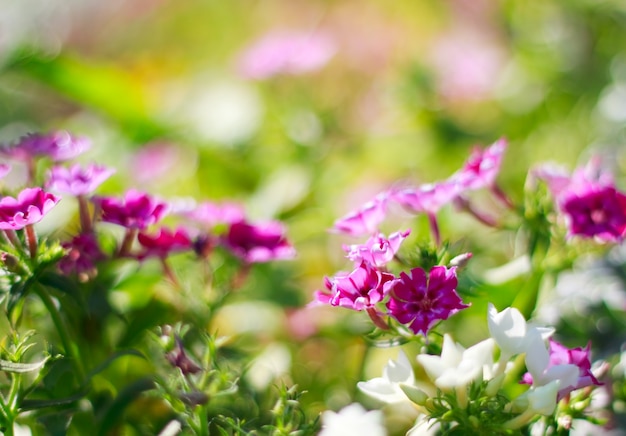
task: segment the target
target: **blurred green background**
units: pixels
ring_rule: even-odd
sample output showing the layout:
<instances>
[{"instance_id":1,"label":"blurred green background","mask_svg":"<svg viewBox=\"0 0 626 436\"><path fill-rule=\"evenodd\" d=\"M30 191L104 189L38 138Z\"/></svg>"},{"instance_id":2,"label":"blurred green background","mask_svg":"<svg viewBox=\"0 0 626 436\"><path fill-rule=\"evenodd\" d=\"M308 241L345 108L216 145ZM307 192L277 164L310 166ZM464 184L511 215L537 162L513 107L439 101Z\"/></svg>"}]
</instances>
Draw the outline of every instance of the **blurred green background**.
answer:
<instances>
[{"instance_id":1,"label":"blurred green background","mask_svg":"<svg viewBox=\"0 0 626 436\"><path fill-rule=\"evenodd\" d=\"M389 352L369 360L372 368L359 368L365 344L353 334L368 330L367 321L359 314L335 308L303 309L325 276L349 267L340 244L357 242L326 231L335 220L383 190L400 183L421 183L443 179L457 169L475 145L487 145L504 136L510 142L499 181L512 198L520 202L526 174L533 162L556 161L572 167L586 160L592 152L604 155L618 177L625 173L624 130L626 118L626 3L619 0L524 1L520 0L396 0L390 3L371 0L111 0L0 0L0 141L13 141L25 132L64 129L93 138L94 148L83 158L116 167L118 172L102 189L116 194L131 186L169 198L243 202L252 219L282 219L299 254L297 260L256 268L244 290L218 318L217 326L223 334L251 332L257 351L272 350L291 380L309 392L303 399L315 412L348 404L363 370L368 377L377 376ZM282 72L257 80L241 73L241 58L263 35L286 31L327 37L333 56L317 69L297 74ZM516 255L514 235L504 236L446 208L440 217L443 236L476 255L472 267L477 271L506 263ZM490 290L481 290L481 298L457 323L476 326L459 334L458 340L467 344L486 335L485 302ZM388 223L388 231L412 227L414 241L428 240L427 223L401 215Z\"/></svg>"}]
</instances>

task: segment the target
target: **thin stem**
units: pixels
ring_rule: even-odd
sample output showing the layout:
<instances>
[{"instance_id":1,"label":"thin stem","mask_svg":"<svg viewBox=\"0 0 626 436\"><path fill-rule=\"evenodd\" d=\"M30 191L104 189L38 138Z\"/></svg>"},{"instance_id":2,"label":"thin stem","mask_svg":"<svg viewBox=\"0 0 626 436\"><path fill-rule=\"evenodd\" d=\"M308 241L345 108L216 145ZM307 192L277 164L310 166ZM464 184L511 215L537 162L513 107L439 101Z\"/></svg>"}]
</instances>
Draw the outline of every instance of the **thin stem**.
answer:
<instances>
[{"instance_id":1,"label":"thin stem","mask_svg":"<svg viewBox=\"0 0 626 436\"><path fill-rule=\"evenodd\" d=\"M4 233L7 237L9 241L18 251L22 251L23 247L23 246L20 240L15 231L16 230L9 229L5 229Z\"/></svg>"},{"instance_id":2,"label":"thin stem","mask_svg":"<svg viewBox=\"0 0 626 436\"><path fill-rule=\"evenodd\" d=\"M85 372L79 359L76 347L74 345L71 339L66 325L62 318L58 309L48 292L41 286L35 286L34 289L48 311L62 342L65 353L72 363L75 369L81 383L85 380Z\"/></svg>"},{"instance_id":3,"label":"thin stem","mask_svg":"<svg viewBox=\"0 0 626 436\"><path fill-rule=\"evenodd\" d=\"M26 238L31 258L31 259L35 259L37 254L38 246L38 240L33 224L28 224L30 225L26 225L25 230Z\"/></svg>"},{"instance_id":4,"label":"thin stem","mask_svg":"<svg viewBox=\"0 0 626 436\"><path fill-rule=\"evenodd\" d=\"M427 214L430 226L431 232L435 241L436 247L440 247L441 245L441 239L439 227L437 221L436 215L432 213Z\"/></svg>"},{"instance_id":5,"label":"thin stem","mask_svg":"<svg viewBox=\"0 0 626 436\"><path fill-rule=\"evenodd\" d=\"M89 214L89 208L87 200L84 195L78 195L77 198L79 205L79 214L82 232L83 233L90 233L92 230L92 220Z\"/></svg>"},{"instance_id":6,"label":"thin stem","mask_svg":"<svg viewBox=\"0 0 626 436\"><path fill-rule=\"evenodd\" d=\"M129 254L136 236L139 230L130 228L127 229L121 246L118 252L118 257L123 257Z\"/></svg>"}]
</instances>

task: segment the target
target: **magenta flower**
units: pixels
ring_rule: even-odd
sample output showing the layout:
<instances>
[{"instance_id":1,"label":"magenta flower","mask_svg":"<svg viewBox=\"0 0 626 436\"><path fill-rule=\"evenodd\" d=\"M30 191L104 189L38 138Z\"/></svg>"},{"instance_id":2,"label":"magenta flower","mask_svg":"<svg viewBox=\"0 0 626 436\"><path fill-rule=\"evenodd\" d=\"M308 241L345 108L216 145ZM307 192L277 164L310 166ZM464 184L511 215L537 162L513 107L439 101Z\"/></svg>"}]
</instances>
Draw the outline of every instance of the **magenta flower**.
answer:
<instances>
[{"instance_id":1,"label":"magenta flower","mask_svg":"<svg viewBox=\"0 0 626 436\"><path fill-rule=\"evenodd\" d=\"M230 224L243 221L244 219L244 211L241 205L235 203L227 202L220 204L206 201L206 202L201 203L191 210L184 212L184 215L197 222L212 227L218 224Z\"/></svg>"},{"instance_id":2,"label":"magenta flower","mask_svg":"<svg viewBox=\"0 0 626 436\"><path fill-rule=\"evenodd\" d=\"M589 342L585 348L578 347L569 349L556 341L550 338L549 343L549 358L548 369L555 366L560 365L572 364L578 366L579 370L579 374L578 379L575 385L563 387L558 393L558 401L574 390L594 385L598 386L603 384L596 379L591 371L590 352L591 343ZM525 384L533 384L533 378L530 372L524 374L520 383Z\"/></svg>"},{"instance_id":3,"label":"magenta flower","mask_svg":"<svg viewBox=\"0 0 626 436\"><path fill-rule=\"evenodd\" d=\"M561 207L566 216L566 220L570 235L579 235L587 237L594 237L602 241L615 242L622 241L626 236L626 195L618 191L613 187L602 187L595 189L591 186L588 191L581 194L569 195L563 202Z\"/></svg>"},{"instance_id":4,"label":"magenta flower","mask_svg":"<svg viewBox=\"0 0 626 436\"><path fill-rule=\"evenodd\" d=\"M239 62L239 70L244 77L255 79L266 79L279 74L299 75L320 69L328 62L335 52L334 44L328 36L320 33L277 32L268 34L249 47L242 55Z\"/></svg>"},{"instance_id":5,"label":"magenta flower","mask_svg":"<svg viewBox=\"0 0 626 436\"><path fill-rule=\"evenodd\" d=\"M325 286L328 291L316 291L314 295L315 303L329 304L333 306L339 306L358 311L366 310L372 308L383 300L388 293L396 278L391 274L382 272L363 261L361 264L348 274L339 274L332 278L325 277Z\"/></svg>"},{"instance_id":6,"label":"magenta flower","mask_svg":"<svg viewBox=\"0 0 626 436\"><path fill-rule=\"evenodd\" d=\"M428 276L422 268L415 268L410 271L410 275L402 272L399 280L395 282L390 292L390 300L386 303L390 315L403 324L408 324L409 329L416 334L421 333L425 336L437 321L448 319L447 318L470 305L463 303L456 291L457 281L455 266L449 269L444 266L433 266Z\"/></svg>"},{"instance_id":7,"label":"magenta flower","mask_svg":"<svg viewBox=\"0 0 626 436\"><path fill-rule=\"evenodd\" d=\"M143 249L142 253L138 257L140 260L150 256L164 258L173 252L183 251L192 249L192 242L186 230L182 228L178 228L173 232L166 228L161 228L157 235L152 235L142 232L138 234L137 238Z\"/></svg>"},{"instance_id":8,"label":"magenta flower","mask_svg":"<svg viewBox=\"0 0 626 436\"><path fill-rule=\"evenodd\" d=\"M64 131L58 131L46 135L42 134L29 134L21 138L17 144L0 146L0 153L15 159L27 161L37 157L47 157L56 162L69 160L74 158L91 147L91 142L87 138L81 137L75 137Z\"/></svg>"},{"instance_id":9,"label":"magenta flower","mask_svg":"<svg viewBox=\"0 0 626 436\"><path fill-rule=\"evenodd\" d=\"M502 159L508 143L504 139L500 139L485 149L476 148L460 170L451 176L451 179L458 183L460 190L473 190L491 187L495 186L495 180L500 170Z\"/></svg>"},{"instance_id":10,"label":"magenta flower","mask_svg":"<svg viewBox=\"0 0 626 436\"><path fill-rule=\"evenodd\" d=\"M378 227L385 218L387 209L388 193L380 193L373 200L368 202L358 209L335 221L333 228L339 232L354 236L372 235L378 233Z\"/></svg>"},{"instance_id":11,"label":"magenta flower","mask_svg":"<svg viewBox=\"0 0 626 436\"><path fill-rule=\"evenodd\" d=\"M110 197L99 197L92 199L101 209L103 221L120 225L130 229L143 229L157 222L168 212L168 204L155 199L147 194L132 189L127 191L123 199L119 199Z\"/></svg>"},{"instance_id":12,"label":"magenta flower","mask_svg":"<svg viewBox=\"0 0 626 436\"><path fill-rule=\"evenodd\" d=\"M66 255L57 264L59 269L63 274L68 275L74 273L84 280L94 276L97 272L96 263L106 258L100 248L97 239L93 233L78 234L71 241L61 244L67 251Z\"/></svg>"},{"instance_id":13,"label":"magenta flower","mask_svg":"<svg viewBox=\"0 0 626 436\"><path fill-rule=\"evenodd\" d=\"M267 262L273 260L292 259L295 255L295 249L289 243L286 238L284 229L281 223L274 221L258 224L250 224L244 221L239 221L230 225L228 232L225 236L224 241L225 246L229 249L237 256L249 263L254 263Z\"/></svg>"},{"instance_id":14,"label":"magenta flower","mask_svg":"<svg viewBox=\"0 0 626 436\"><path fill-rule=\"evenodd\" d=\"M9 196L3 197L0 201L0 229L5 230L18 230L23 228L27 225L39 222L58 202L60 198L37 187L38 188L26 188L19 193L17 199Z\"/></svg>"},{"instance_id":15,"label":"magenta flower","mask_svg":"<svg viewBox=\"0 0 626 436\"><path fill-rule=\"evenodd\" d=\"M82 196L90 194L100 185L113 174L116 170L99 165L92 164L83 169L79 164L75 164L68 168L60 166L55 166L51 169L46 186L51 189L76 196Z\"/></svg>"},{"instance_id":16,"label":"magenta flower","mask_svg":"<svg viewBox=\"0 0 626 436\"><path fill-rule=\"evenodd\" d=\"M404 239L410 234L410 230L402 232L396 232L392 234L387 238L382 234L370 237L366 243L362 245L355 244L342 247L347 254L347 258L359 264L363 261L377 268L382 268L393 259Z\"/></svg>"}]
</instances>

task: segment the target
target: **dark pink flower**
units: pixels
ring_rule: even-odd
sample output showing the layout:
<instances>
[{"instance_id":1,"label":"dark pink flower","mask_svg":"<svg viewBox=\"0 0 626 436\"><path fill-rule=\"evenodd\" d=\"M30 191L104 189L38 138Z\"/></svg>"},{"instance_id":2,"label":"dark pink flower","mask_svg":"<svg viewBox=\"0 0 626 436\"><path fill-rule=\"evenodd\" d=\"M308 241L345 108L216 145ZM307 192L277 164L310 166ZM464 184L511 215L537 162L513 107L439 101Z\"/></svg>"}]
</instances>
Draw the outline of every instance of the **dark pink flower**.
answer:
<instances>
[{"instance_id":1,"label":"dark pink flower","mask_svg":"<svg viewBox=\"0 0 626 436\"><path fill-rule=\"evenodd\" d=\"M22 229L27 225L37 223L57 204L60 199L51 193L45 192L42 188L26 188L19 193L17 199L9 196L3 197L0 201L0 229L5 230L11 229L16 230Z\"/></svg>"},{"instance_id":2,"label":"dark pink flower","mask_svg":"<svg viewBox=\"0 0 626 436\"><path fill-rule=\"evenodd\" d=\"M238 204L229 202L222 203L220 204L207 201L199 204L191 210L183 212L184 215L193 220L199 223L212 227L218 224L231 224L236 222L240 222L244 220L244 211L242 206Z\"/></svg>"},{"instance_id":3,"label":"dark pink flower","mask_svg":"<svg viewBox=\"0 0 626 436\"><path fill-rule=\"evenodd\" d=\"M279 74L297 75L318 70L328 62L335 52L334 44L328 36L321 33L275 32L265 36L253 44L242 54L239 64L239 70L243 76L254 79L266 79Z\"/></svg>"},{"instance_id":4,"label":"dark pink flower","mask_svg":"<svg viewBox=\"0 0 626 436\"><path fill-rule=\"evenodd\" d=\"M470 306L463 303L456 291L457 281L455 266L449 269L444 266L434 266L428 275L422 268L415 268L410 271L410 275L402 272L398 281L395 282L390 292L390 299L387 304L390 315L403 324L408 324L409 329L416 334L421 333L425 336L436 322L446 319L460 310Z\"/></svg>"},{"instance_id":5,"label":"dark pink flower","mask_svg":"<svg viewBox=\"0 0 626 436\"><path fill-rule=\"evenodd\" d=\"M495 180L500 170L502 159L508 143L504 139L500 139L485 149L476 148L472 153L461 169L451 176L451 179L456 182L461 190L473 190L491 187L495 185Z\"/></svg>"},{"instance_id":6,"label":"dark pink flower","mask_svg":"<svg viewBox=\"0 0 626 436\"><path fill-rule=\"evenodd\" d=\"M123 199L119 199L110 197L97 197L92 200L100 207L103 221L120 225L130 229L143 229L157 222L168 212L168 204L155 199L147 194L132 189L127 191Z\"/></svg>"},{"instance_id":7,"label":"dark pink flower","mask_svg":"<svg viewBox=\"0 0 626 436\"><path fill-rule=\"evenodd\" d=\"M250 224L244 221L239 221L230 225L228 232L225 236L224 240L225 246L237 256L249 263L267 262L273 260L290 259L295 256L295 249L289 243L286 238L284 229L281 223L273 221L257 224Z\"/></svg>"},{"instance_id":8,"label":"dark pink flower","mask_svg":"<svg viewBox=\"0 0 626 436\"><path fill-rule=\"evenodd\" d=\"M358 311L360 311L372 308L383 300L388 293L390 288L394 282L395 278L392 274L382 272L363 261L361 264L348 274L339 274L332 278L325 277L325 286L328 291L315 291L314 298L315 303L329 304L333 306L339 306Z\"/></svg>"},{"instance_id":9,"label":"dark pink flower","mask_svg":"<svg viewBox=\"0 0 626 436\"><path fill-rule=\"evenodd\" d=\"M81 137L75 137L64 131L58 131L47 134L28 134L20 139L17 144L9 145L2 145L0 148L0 153L13 158L27 161L39 157L48 157L55 162L69 160L74 158L91 147L91 142L87 138Z\"/></svg>"},{"instance_id":10,"label":"dark pink flower","mask_svg":"<svg viewBox=\"0 0 626 436\"><path fill-rule=\"evenodd\" d=\"M60 166L55 166L51 169L46 186L51 189L76 196L81 196L91 194L100 185L113 174L116 170L99 165L93 164L83 168L77 163L68 168Z\"/></svg>"},{"instance_id":11,"label":"dark pink flower","mask_svg":"<svg viewBox=\"0 0 626 436\"><path fill-rule=\"evenodd\" d=\"M555 366L560 365L572 364L578 366L579 370L579 376L575 385L565 387L559 390L558 397L559 400L574 390L594 385L598 386L603 384L596 379L591 371L590 352L591 343L589 342L585 348L578 347L569 349L556 341L550 338L549 343L549 358L548 369ZM523 376L521 384L533 384L533 378L530 372L526 372Z\"/></svg>"},{"instance_id":12,"label":"dark pink flower","mask_svg":"<svg viewBox=\"0 0 626 436\"><path fill-rule=\"evenodd\" d=\"M161 228L156 235L150 235L144 232L138 233L138 241L143 248L143 250L138 257L141 259L151 256L163 258L167 257L170 253L175 252L189 250L193 248L193 244L186 230L182 228L178 228L173 232L166 228Z\"/></svg>"},{"instance_id":13,"label":"dark pink flower","mask_svg":"<svg viewBox=\"0 0 626 436\"><path fill-rule=\"evenodd\" d=\"M64 274L69 275L74 273L83 278L87 279L94 276L97 272L96 263L106 258L100 248L97 240L94 234L90 233L76 235L71 241L61 244L67 250L67 254L59 261L58 266L59 270Z\"/></svg>"},{"instance_id":14,"label":"dark pink flower","mask_svg":"<svg viewBox=\"0 0 626 436\"><path fill-rule=\"evenodd\" d=\"M339 219L334 224L333 229L339 232L354 236L372 235L378 233L378 226L386 217L388 193L380 193L373 200L368 202L358 209Z\"/></svg>"},{"instance_id":15,"label":"dark pink flower","mask_svg":"<svg viewBox=\"0 0 626 436\"><path fill-rule=\"evenodd\" d=\"M579 235L587 237L594 237L602 241L615 242L622 241L626 236L626 195L618 191L613 187L604 187L596 188L590 187L587 192L578 194L568 195L561 205L562 210L565 214L570 235Z\"/></svg>"},{"instance_id":16,"label":"dark pink flower","mask_svg":"<svg viewBox=\"0 0 626 436\"><path fill-rule=\"evenodd\" d=\"M347 258L359 264L363 261L375 267L382 268L393 259L404 239L410 234L410 230L402 232L397 232L393 233L387 238L382 234L370 237L366 243L362 245L355 244L342 247L347 254Z\"/></svg>"}]
</instances>

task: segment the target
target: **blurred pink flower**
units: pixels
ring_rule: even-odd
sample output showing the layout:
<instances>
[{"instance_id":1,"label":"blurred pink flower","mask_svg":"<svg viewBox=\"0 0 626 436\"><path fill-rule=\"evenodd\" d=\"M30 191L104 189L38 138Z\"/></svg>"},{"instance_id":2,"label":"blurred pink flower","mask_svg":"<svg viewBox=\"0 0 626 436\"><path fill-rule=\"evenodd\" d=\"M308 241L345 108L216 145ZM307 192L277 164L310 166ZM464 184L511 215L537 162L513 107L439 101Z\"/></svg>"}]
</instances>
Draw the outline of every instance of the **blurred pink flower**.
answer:
<instances>
[{"instance_id":1,"label":"blurred pink flower","mask_svg":"<svg viewBox=\"0 0 626 436\"><path fill-rule=\"evenodd\" d=\"M370 237L366 243L361 245L358 244L346 245L342 248L347 252L347 258L359 265L363 261L375 267L382 268L393 259L404 239L410 234L410 229L403 232L394 232L387 238L382 234Z\"/></svg>"},{"instance_id":2,"label":"blurred pink flower","mask_svg":"<svg viewBox=\"0 0 626 436\"><path fill-rule=\"evenodd\" d=\"M239 60L239 70L244 77L255 79L266 79L279 74L286 74L295 75L307 73L320 69L328 62L335 52L334 43L328 35L318 32L272 32L259 39L244 51Z\"/></svg>"},{"instance_id":3,"label":"blurred pink flower","mask_svg":"<svg viewBox=\"0 0 626 436\"><path fill-rule=\"evenodd\" d=\"M120 225L130 229L143 229L157 222L168 212L168 204L155 199L147 194L131 189L126 192L123 199L108 197L96 197L91 200L100 207L103 221Z\"/></svg>"},{"instance_id":4,"label":"blurred pink flower","mask_svg":"<svg viewBox=\"0 0 626 436\"><path fill-rule=\"evenodd\" d=\"M212 227L218 224L230 224L244 220L244 210L241 205L232 202L216 203L206 201L199 204L190 210L184 211L183 214L187 217L199 223Z\"/></svg>"},{"instance_id":5,"label":"blurred pink flower","mask_svg":"<svg viewBox=\"0 0 626 436\"><path fill-rule=\"evenodd\" d=\"M143 248L142 252L138 256L139 259L144 259L151 256L156 257L163 258L167 257L170 253L175 252L189 250L193 248L192 242L187 232L184 228L178 228L173 232L166 228L160 228L157 234L152 235L141 231L137 236L137 240Z\"/></svg>"},{"instance_id":6,"label":"blurred pink flower","mask_svg":"<svg viewBox=\"0 0 626 436\"><path fill-rule=\"evenodd\" d=\"M97 239L93 233L77 234L71 241L61 244L66 251L66 255L58 262L58 267L62 274L69 275L74 273L84 280L94 276L97 272L96 267L97 262L104 259L105 256L100 249Z\"/></svg>"},{"instance_id":7,"label":"blurred pink flower","mask_svg":"<svg viewBox=\"0 0 626 436\"><path fill-rule=\"evenodd\" d=\"M37 157L48 157L55 162L69 160L74 158L90 148L91 142L87 138L81 137L75 137L64 131L59 131L48 134L29 134L21 138L16 144L0 146L0 154L16 159L27 161Z\"/></svg>"},{"instance_id":8,"label":"blurred pink flower","mask_svg":"<svg viewBox=\"0 0 626 436\"><path fill-rule=\"evenodd\" d=\"M354 236L372 235L378 233L378 226L385 218L387 209L388 193L381 193L358 209L335 221L333 229L339 232Z\"/></svg>"},{"instance_id":9,"label":"blurred pink flower","mask_svg":"<svg viewBox=\"0 0 626 436\"><path fill-rule=\"evenodd\" d=\"M390 291L390 300L386 303L390 315L403 324L408 324L409 329L416 334L421 333L425 336L437 321L444 320L461 310L470 306L463 303L456 291L457 284L456 267L448 268L444 266L434 266L427 275L423 269L419 268L412 269L409 275L404 272L400 274L399 280L395 281Z\"/></svg>"},{"instance_id":10,"label":"blurred pink flower","mask_svg":"<svg viewBox=\"0 0 626 436\"><path fill-rule=\"evenodd\" d=\"M132 159L132 177L140 183L153 182L164 176L169 176L175 168L174 167L180 160L180 152L175 146L165 143L153 143L144 146L136 152Z\"/></svg>"},{"instance_id":11,"label":"blurred pink flower","mask_svg":"<svg viewBox=\"0 0 626 436\"><path fill-rule=\"evenodd\" d=\"M351 272L347 274L341 273L332 278L325 277L325 286L328 291L316 291L314 294L314 303L329 304L333 306L339 306L359 311L370 309L383 300L389 291L390 286L394 283L395 277L391 274L382 272L365 262L363 262Z\"/></svg>"},{"instance_id":12,"label":"blurred pink flower","mask_svg":"<svg viewBox=\"0 0 626 436\"><path fill-rule=\"evenodd\" d=\"M237 256L249 263L257 263L278 260L290 259L294 257L296 253L294 247L286 240L285 231L281 223L274 221L267 222L259 224L250 224L242 220L231 224L227 233L224 238L224 244L229 249Z\"/></svg>"},{"instance_id":13,"label":"blurred pink flower","mask_svg":"<svg viewBox=\"0 0 626 436\"><path fill-rule=\"evenodd\" d=\"M499 172L507 143L505 139L500 139L493 144L485 149L475 148L474 150L461 169L451 176L451 180L457 182L461 190L473 190L492 187Z\"/></svg>"},{"instance_id":14,"label":"blurred pink flower","mask_svg":"<svg viewBox=\"0 0 626 436\"><path fill-rule=\"evenodd\" d=\"M5 230L18 230L23 228L27 225L39 222L58 202L60 198L37 187L38 188L26 188L19 193L17 199L9 196L6 196L0 199L0 229Z\"/></svg>"},{"instance_id":15,"label":"blurred pink flower","mask_svg":"<svg viewBox=\"0 0 626 436\"><path fill-rule=\"evenodd\" d=\"M574 385L562 387L558 393L558 401L566 395L575 390L594 385L598 386L602 384L596 378L591 371L590 352L591 343L589 342L585 348L579 347L569 349L553 339L549 339L549 362L546 369L554 367L558 365L566 365L571 364L576 365L579 369L578 379ZM525 384L533 384L533 378L532 373L528 372L524 374L520 383Z\"/></svg>"},{"instance_id":16,"label":"blurred pink flower","mask_svg":"<svg viewBox=\"0 0 626 436\"><path fill-rule=\"evenodd\" d=\"M74 164L69 168L58 166L53 167L49 174L46 186L51 189L63 193L79 196L90 194L101 184L112 175L116 170L92 163L83 169L79 164Z\"/></svg>"},{"instance_id":17,"label":"blurred pink flower","mask_svg":"<svg viewBox=\"0 0 626 436\"><path fill-rule=\"evenodd\" d=\"M11 170L12 169L11 165L7 164L0 164L0 178L2 178L6 176Z\"/></svg>"},{"instance_id":18,"label":"blurred pink flower","mask_svg":"<svg viewBox=\"0 0 626 436\"><path fill-rule=\"evenodd\" d=\"M459 193L459 185L453 180L448 179L444 181L435 183L423 184L415 188L407 188L393 192L390 198L395 201L412 213L425 213L434 215L445 205L452 202Z\"/></svg>"}]
</instances>

